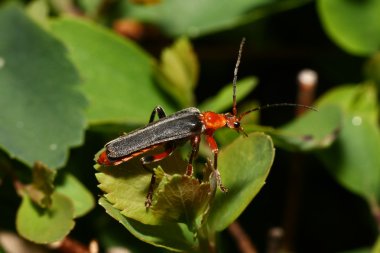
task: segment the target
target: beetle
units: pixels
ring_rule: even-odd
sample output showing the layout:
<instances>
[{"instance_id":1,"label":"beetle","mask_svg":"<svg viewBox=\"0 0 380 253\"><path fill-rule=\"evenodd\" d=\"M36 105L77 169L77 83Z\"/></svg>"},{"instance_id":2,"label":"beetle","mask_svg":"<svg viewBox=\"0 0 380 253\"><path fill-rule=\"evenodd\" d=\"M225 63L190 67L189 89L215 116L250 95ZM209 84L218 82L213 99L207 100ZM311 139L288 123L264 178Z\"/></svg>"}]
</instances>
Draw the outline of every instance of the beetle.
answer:
<instances>
[{"instance_id":1,"label":"beetle","mask_svg":"<svg viewBox=\"0 0 380 253\"><path fill-rule=\"evenodd\" d=\"M144 126L117 138L109 142L105 145L105 149L99 156L97 160L98 164L106 166L118 165L158 147L163 146L165 150L161 153L152 155L144 156L140 159L144 168L150 171L147 165L154 162L157 162L171 155L177 147L190 140L192 148L189 158L185 175L191 176L193 172L193 160L197 155L202 134L207 142L213 154L213 167L216 174L217 183L219 187L224 193L228 190L223 186L217 165L219 149L213 135L216 130L226 127L247 135L241 126L240 122L247 114L264 108L276 106L303 106L301 105L285 103L267 105L249 110L239 115L237 114L236 89L237 74L245 38L243 38L239 48L238 57L234 70L233 89L233 99L232 112L219 114L211 111L202 112L198 109L194 107L187 108L179 111L171 115L167 116L162 108L158 106L152 111L148 125ZM145 203L146 208L152 206L152 199L156 176L153 171ZM154 121L156 114L159 119Z\"/></svg>"}]
</instances>

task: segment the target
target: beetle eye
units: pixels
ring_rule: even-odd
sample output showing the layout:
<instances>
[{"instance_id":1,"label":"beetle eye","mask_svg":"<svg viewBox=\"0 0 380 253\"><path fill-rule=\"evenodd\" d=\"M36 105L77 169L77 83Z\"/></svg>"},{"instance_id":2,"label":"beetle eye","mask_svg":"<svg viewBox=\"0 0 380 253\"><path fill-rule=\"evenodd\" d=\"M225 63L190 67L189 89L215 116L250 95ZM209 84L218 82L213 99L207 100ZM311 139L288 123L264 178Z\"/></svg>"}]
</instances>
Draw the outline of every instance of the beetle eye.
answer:
<instances>
[{"instance_id":1,"label":"beetle eye","mask_svg":"<svg viewBox=\"0 0 380 253\"><path fill-rule=\"evenodd\" d=\"M234 122L234 128L239 128L240 126L240 122Z\"/></svg>"}]
</instances>

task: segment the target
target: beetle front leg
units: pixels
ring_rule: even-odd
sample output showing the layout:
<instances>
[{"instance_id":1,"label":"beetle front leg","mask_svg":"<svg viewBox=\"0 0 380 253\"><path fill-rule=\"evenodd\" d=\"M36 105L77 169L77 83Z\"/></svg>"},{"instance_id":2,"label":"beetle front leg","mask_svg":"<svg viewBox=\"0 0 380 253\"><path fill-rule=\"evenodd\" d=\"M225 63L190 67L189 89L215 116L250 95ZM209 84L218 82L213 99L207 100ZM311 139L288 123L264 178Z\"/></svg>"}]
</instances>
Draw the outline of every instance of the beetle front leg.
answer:
<instances>
[{"instance_id":1,"label":"beetle front leg","mask_svg":"<svg viewBox=\"0 0 380 253\"><path fill-rule=\"evenodd\" d=\"M156 180L156 176L155 174L147 165L153 162L157 162L169 156L173 153L176 148L176 144L172 142L168 142L170 143L165 144L165 150L161 153L153 155L142 157L141 160L143 167L152 174L148 192L146 198L145 205L148 209L152 204L152 201L154 189L155 182Z\"/></svg>"},{"instance_id":2,"label":"beetle front leg","mask_svg":"<svg viewBox=\"0 0 380 253\"><path fill-rule=\"evenodd\" d=\"M206 135L206 140L208 143L211 150L214 155L214 160L213 165L215 172L217 183L217 184L222 192L227 192L228 190L222 183L222 181L220 173L217 166L218 154L219 150L215 140L212 135Z\"/></svg>"},{"instance_id":3,"label":"beetle front leg","mask_svg":"<svg viewBox=\"0 0 380 253\"><path fill-rule=\"evenodd\" d=\"M166 113L165 112L161 106L156 106L152 112L149 120L149 123L153 122L156 114L157 114L159 119L166 117Z\"/></svg>"}]
</instances>

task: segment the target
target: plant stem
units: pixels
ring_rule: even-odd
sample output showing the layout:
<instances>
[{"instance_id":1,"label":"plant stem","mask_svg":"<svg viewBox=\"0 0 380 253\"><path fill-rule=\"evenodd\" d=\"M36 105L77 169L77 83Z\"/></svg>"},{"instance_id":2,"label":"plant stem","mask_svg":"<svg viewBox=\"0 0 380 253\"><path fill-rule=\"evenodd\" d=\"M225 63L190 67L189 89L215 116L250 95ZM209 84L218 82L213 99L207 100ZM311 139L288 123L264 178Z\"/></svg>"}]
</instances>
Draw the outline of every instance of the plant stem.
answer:
<instances>
[{"instance_id":1,"label":"plant stem","mask_svg":"<svg viewBox=\"0 0 380 253\"><path fill-rule=\"evenodd\" d=\"M249 237L237 221L234 221L228 228L228 229L230 233L236 241L239 247L241 253L255 253L259 252L257 250L251 241Z\"/></svg>"},{"instance_id":2,"label":"plant stem","mask_svg":"<svg viewBox=\"0 0 380 253\"><path fill-rule=\"evenodd\" d=\"M217 252L215 240L215 233L211 234L208 229L206 224L199 229L198 230L197 236L199 243L199 253L215 253Z\"/></svg>"}]
</instances>

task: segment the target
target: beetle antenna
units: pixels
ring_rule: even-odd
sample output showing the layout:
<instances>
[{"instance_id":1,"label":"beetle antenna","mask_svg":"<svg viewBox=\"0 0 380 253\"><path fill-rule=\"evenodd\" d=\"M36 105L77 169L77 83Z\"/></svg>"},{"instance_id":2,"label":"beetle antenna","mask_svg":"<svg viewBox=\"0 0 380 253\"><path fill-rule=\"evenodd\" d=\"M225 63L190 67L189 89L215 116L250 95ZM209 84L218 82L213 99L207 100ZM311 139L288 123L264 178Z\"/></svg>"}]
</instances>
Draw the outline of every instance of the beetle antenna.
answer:
<instances>
[{"instance_id":1,"label":"beetle antenna","mask_svg":"<svg viewBox=\"0 0 380 253\"><path fill-rule=\"evenodd\" d=\"M236 63L234 71L233 86L233 104L232 111L233 115L237 116L236 101L236 86L238 70L240 64L243 47L245 43L246 40L245 37L243 37L241 42L238 54L238 58Z\"/></svg>"},{"instance_id":2,"label":"beetle antenna","mask_svg":"<svg viewBox=\"0 0 380 253\"><path fill-rule=\"evenodd\" d=\"M304 105L300 104L288 103L280 103L276 104L269 104L257 107L258 108L254 108L243 113L239 116L239 119L241 119L246 115L252 112L257 111L264 109L275 107L280 107L284 106L293 107L300 107L308 109L313 111L317 111L317 109L311 106Z\"/></svg>"}]
</instances>

